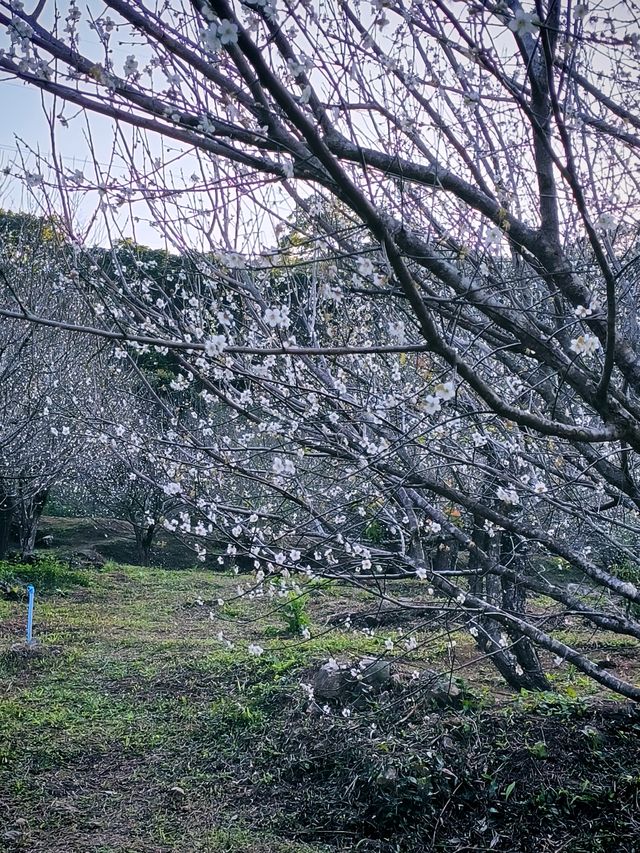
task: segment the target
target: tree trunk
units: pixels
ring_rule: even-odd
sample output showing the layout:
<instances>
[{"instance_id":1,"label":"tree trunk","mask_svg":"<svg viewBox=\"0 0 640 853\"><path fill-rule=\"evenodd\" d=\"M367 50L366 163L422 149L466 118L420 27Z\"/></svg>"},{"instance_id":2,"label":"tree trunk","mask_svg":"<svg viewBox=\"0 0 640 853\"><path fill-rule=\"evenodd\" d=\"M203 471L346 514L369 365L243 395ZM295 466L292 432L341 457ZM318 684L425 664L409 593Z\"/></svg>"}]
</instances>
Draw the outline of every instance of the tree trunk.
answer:
<instances>
[{"instance_id":1,"label":"tree trunk","mask_svg":"<svg viewBox=\"0 0 640 853\"><path fill-rule=\"evenodd\" d=\"M526 638L515 629L510 629L508 633L513 643L512 650L527 679L535 690L549 690L549 684L542 668L535 646ZM525 587L502 577L502 605L504 610L519 615L524 615L526 611L526 591ZM501 560L503 565L516 569L521 568L523 562L525 543L520 537L504 532L501 538Z\"/></svg>"},{"instance_id":2,"label":"tree trunk","mask_svg":"<svg viewBox=\"0 0 640 853\"><path fill-rule=\"evenodd\" d=\"M134 529L135 534L138 563L143 566L148 566L150 561L151 549L156 525L154 524L143 526L135 524Z\"/></svg>"},{"instance_id":3,"label":"tree trunk","mask_svg":"<svg viewBox=\"0 0 640 853\"><path fill-rule=\"evenodd\" d=\"M543 672L535 649L530 640L514 628L506 633L504 627L488 616L478 616L475 620L478 632L476 643L481 652L488 657L508 684L515 689L538 691L550 688ZM470 592L501 608L515 614L524 613L525 591L507 583L499 576L487 574L477 562L473 550L469 555L469 568L476 571L470 577ZM481 525L481 519L475 519L473 540L490 558L498 563L513 565L515 555L513 542L503 542L504 537L497 535L491 538Z\"/></svg>"},{"instance_id":4,"label":"tree trunk","mask_svg":"<svg viewBox=\"0 0 640 853\"><path fill-rule=\"evenodd\" d=\"M11 538L11 527L14 515L15 507L15 497L6 493L3 489L0 489L0 559L4 559L9 549Z\"/></svg>"},{"instance_id":5,"label":"tree trunk","mask_svg":"<svg viewBox=\"0 0 640 853\"><path fill-rule=\"evenodd\" d=\"M39 524L46 502L48 495L48 489L42 489L32 496L21 501L20 506L19 533L21 554L23 560L28 560L33 557L37 533Z\"/></svg>"}]
</instances>

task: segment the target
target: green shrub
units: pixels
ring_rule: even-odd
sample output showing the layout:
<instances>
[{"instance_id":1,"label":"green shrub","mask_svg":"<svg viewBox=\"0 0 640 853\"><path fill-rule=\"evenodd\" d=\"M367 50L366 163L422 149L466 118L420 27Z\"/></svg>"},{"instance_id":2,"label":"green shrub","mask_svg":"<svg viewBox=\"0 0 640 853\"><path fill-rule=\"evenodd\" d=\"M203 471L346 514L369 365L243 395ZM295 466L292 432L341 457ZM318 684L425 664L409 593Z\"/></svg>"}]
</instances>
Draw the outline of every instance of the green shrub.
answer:
<instances>
[{"instance_id":1,"label":"green shrub","mask_svg":"<svg viewBox=\"0 0 640 853\"><path fill-rule=\"evenodd\" d=\"M373 518L367 525L364 530L364 537L373 544L382 544L388 536L388 532L386 526L376 518Z\"/></svg>"},{"instance_id":2,"label":"green shrub","mask_svg":"<svg viewBox=\"0 0 640 853\"><path fill-rule=\"evenodd\" d=\"M308 595L302 594L290 593L287 601L282 609L282 613L285 621L285 627L288 634L293 635L298 635L302 633L303 629L309 625L310 621L309 617L306 611Z\"/></svg>"}]
</instances>

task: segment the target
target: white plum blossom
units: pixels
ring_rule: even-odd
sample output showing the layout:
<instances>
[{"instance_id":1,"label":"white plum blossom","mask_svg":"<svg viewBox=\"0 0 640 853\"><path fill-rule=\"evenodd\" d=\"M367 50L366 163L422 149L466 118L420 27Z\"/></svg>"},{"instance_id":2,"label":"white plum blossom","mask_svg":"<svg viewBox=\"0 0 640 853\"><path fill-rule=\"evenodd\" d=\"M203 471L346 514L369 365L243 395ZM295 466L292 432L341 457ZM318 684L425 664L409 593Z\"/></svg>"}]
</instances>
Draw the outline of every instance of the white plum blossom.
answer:
<instances>
[{"instance_id":1,"label":"white plum blossom","mask_svg":"<svg viewBox=\"0 0 640 853\"><path fill-rule=\"evenodd\" d=\"M512 488L508 488L506 489L500 486L497 490L497 495L498 499L508 504L515 506L519 504L520 500L518 495L516 491Z\"/></svg>"},{"instance_id":2,"label":"white plum blossom","mask_svg":"<svg viewBox=\"0 0 640 853\"><path fill-rule=\"evenodd\" d=\"M395 342L401 345L406 343L405 325L403 321L397 320L389 323L388 327L390 338Z\"/></svg>"},{"instance_id":3,"label":"white plum blossom","mask_svg":"<svg viewBox=\"0 0 640 853\"><path fill-rule=\"evenodd\" d=\"M593 313L593 308L589 306L590 307L580 305L575 308L574 313L575 316L580 319L584 319L589 316Z\"/></svg>"},{"instance_id":4,"label":"white plum blossom","mask_svg":"<svg viewBox=\"0 0 640 853\"><path fill-rule=\"evenodd\" d=\"M488 533L489 538L495 538L496 534L503 529L486 518L483 525L483 529Z\"/></svg>"},{"instance_id":5,"label":"white plum blossom","mask_svg":"<svg viewBox=\"0 0 640 853\"><path fill-rule=\"evenodd\" d=\"M128 55L125 60L123 68L125 77L129 77L135 75L138 71L138 62L134 55Z\"/></svg>"},{"instance_id":6,"label":"white plum blossom","mask_svg":"<svg viewBox=\"0 0 640 853\"><path fill-rule=\"evenodd\" d=\"M272 466L273 473L279 476L282 475L294 475L296 470L293 462L288 459L280 457L275 457Z\"/></svg>"},{"instance_id":7,"label":"white plum blossom","mask_svg":"<svg viewBox=\"0 0 640 853\"><path fill-rule=\"evenodd\" d=\"M300 687L303 693L308 701L313 701L314 697L314 690L311 684L307 683L300 683Z\"/></svg>"},{"instance_id":8,"label":"white plum blossom","mask_svg":"<svg viewBox=\"0 0 640 853\"><path fill-rule=\"evenodd\" d=\"M248 653L253 656L259 657L264 653L264 649L260 645L252 643L248 647Z\"/></svg>"},{"instance_id":9,"label":"white plum blossom","mask_svg":"<svg viewBox=\"0 0 640 853\"><path fill-rule=\"evenodd\" d=\"M293 78L296 78L310 70L312 67L312 63L309 57L307 57L303 54L299 60L291 58L287 59L287 65L289 72Z\"/></svg>"},{"instance_id":10,"label":"white plum blossom","mask_svg":"<svg viewBox=\"0 0 640 853\"><path fill-rule=\"evenodd\" d=\"M485 233L484 242L488 250L493 251L498 250L501 245L503 237L503 233L501 229L497 227L489 227Z\"/></svg>"},{"instance_id":11,"label":"white plum blossom","mask_svg":"<svg viewBox=\"0 0 640 853\"><path fill-rule=\"evenodd\" d=\"M169 482L162 487L165 494L170 496L174 496L178 495L182 493L182 487L180 483L174 482Z\"/></svg>"},{"instance_id":12,"label":"white plum blossom","mask_svg":"<svg viewBox=\"0 0 640 853\"><path fill-rule=\"evenodd\" d=\"M273 306L266 309L263 316L265 323L272 328L287 328L290 324L289 309L286 305L281 307Z\"/></svg>"},{"instance_id":13,"label":"white plum blossom","mask_svg":"<svg viewBox=\"0 0 640 853\"><path fill-rule=\"evenodd\" d=\"M477 431L472 434L472 440L475 448L484 447L487 443L487 438Z\"/></svg>"},{"instance_id":14,"label":"white plum blossom","mask_svg":"<svg viewBox=\"0 0 640 853\"><path fill-rule=\"evenodd\" d=\"M240 253L234 252L229 252L221 256L221 259L229 269L244 269L246 264L245 259Z\"/></svg>"},{"instance_id":15,"label":"white plum blossom","mask_svg":"<svg viewBox=\"0 0 640 853\"><path fill-rule=\"evenodd\" d=\"M428 573L426 568L424 567L419 567L416 571L415 573L417 578L423 581L427 579Z\"/></svg>"},{"instance_id":16,"label":"white plum blossom","mask_svg":"<svg viewBox=\"0 0 640 853\"><path fill-rule=\"evenodd\" d=\"M590 355L598 351L601 345L599 339L594 335L588 333L571 340L570 349L578 355Z\"/></svg>"},{"instance_id":17,"label":"white plum blossom","mask_svg":"<svg viewBox=\"0 0 640 853\"><path fill-rule=\"evenodd\" d=\"M205 341L204 346L205 354L209 357L214 357L220 355L223 351L227 343L226 339L224 335L215 335Z\"/></svg>"},{"instance_id":18,"label":"white plum blossom","mask_svg":"<svg viewBox=\"0 0 640 853\"><path fill-rule=\"evenodd\" d=\"M184 391L188 389L190 382L190 378L185 377L183 374L180 374L172 380L171 379L170 385L171 389L177 391Z\"/></svg>"},{"instance_id":19,"label":"white plum blossom","mask_svg":"<svg viewBox=\"0 0 640 853\"><path fill-rule=\"evenodd\" d=\"M521 37L525 35L535 35L539 31L540 23L539 19L532 13L528 13L521 9L517 9L509 23L508 28L517 35Z\"/></svg>"},{"instance_id":20,"label":"white plum blossom","mask_svg":"<svg viewBox=\"0 0 640 853\"><path fill-rule=\"evenodd\" d=\"M294 168L293 164L291 160L285 160L282 164L283 171L286 178L290 179L294 178Z\"/></svg>"},{"instance_id":21,"label":"white plum blossom","mask_svg":"<svg viewBox=\"0 0 640 853\"><path fill-rule=\"evenodd\" d=\"M217 53L221 47L221 41L218 35L218 28L215 23L211 23L206 29L201 30L200 35L200 41L207 52L212 53Z\"/></svg>"},{"instance_id":22,"label":"white plum blossom","mask_svg":"<svg viewBox=\"0 0 640 853\"><path fill-rule=\"evenodd\" d=\"M360 275L364 277L369 276L374 272L374 267L372 262L368 257L358 258L357 264L357 268Z\"/></svg>"},{"instance_id":23,"label":"white plum blossom","mask_svg":"<svg viewBox=\"0 0 640 853\"><path fill-rule=\"evenodd\" d=\"M225 46L237 44L238 40L238 28L236 24L227 19L222 19L218 26L218 36L221 44Z\"/></svg>"},{"instance_id":24,"label":"white plum blossom","mask_svg":"<svg viewBox=\"0 0 640 853\"><path fill-rule=\"evenodd\" d=\"M30 188L34 188L42 185L44 181L43 176L38 173L34 173L27 171L25 173L25 182Z\"/></svg>"},{"instance_id":25,"label":"white plum blossom","mask_svg":"<svg viewBox=\"0 0 640 853\"><path fill-rule=\"evenodd\" d=\"M429 415L434 414L440 411L441 407L441 402L439 398L433 395L427 395L425 399L425 410Z\"/></svg>"},{"instance_id":26,"label":"white plum blossom","mask_svg":"<svg viewBox=\"0 0 640 853\"><path fill-rule=\"evenodd\" d=\"M435 394L441 401L449 401L455 397L456 389L453 381L447 381L449 382L439 384L435 386Z\"/></svg>"}]
</instances>

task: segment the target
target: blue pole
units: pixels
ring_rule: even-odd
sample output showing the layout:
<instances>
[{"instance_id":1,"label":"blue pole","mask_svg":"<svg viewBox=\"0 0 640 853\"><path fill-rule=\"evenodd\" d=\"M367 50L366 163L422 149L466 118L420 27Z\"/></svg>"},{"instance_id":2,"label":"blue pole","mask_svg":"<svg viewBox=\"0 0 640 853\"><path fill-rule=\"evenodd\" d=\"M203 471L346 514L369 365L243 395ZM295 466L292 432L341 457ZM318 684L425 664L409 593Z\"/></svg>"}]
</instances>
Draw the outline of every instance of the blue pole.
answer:
<instances>
[{"instance_id":1,"label":"blue pole","mask_svg":"<svg viewBox=\"0 0 640 853\"><path fill-rule=\"evenodd\" d=\"M30 583L27 587L28 597L28 612L27 617L26 640L27 644L31 645L33 642L32 636L33 628L33 615L35 591L34 586Z\"/></svg>"}]
</instances>

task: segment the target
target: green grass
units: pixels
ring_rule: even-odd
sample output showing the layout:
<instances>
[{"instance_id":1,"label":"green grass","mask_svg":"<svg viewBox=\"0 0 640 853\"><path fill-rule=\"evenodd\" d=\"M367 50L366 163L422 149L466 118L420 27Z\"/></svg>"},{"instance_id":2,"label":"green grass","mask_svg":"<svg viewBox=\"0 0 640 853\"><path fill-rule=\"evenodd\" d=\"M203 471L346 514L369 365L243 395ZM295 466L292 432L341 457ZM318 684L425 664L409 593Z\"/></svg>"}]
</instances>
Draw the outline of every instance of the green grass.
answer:
<instances>
[{"instance_id":1,"label":"green grass","mask_svg":"<svg viewBox=\"0 0 640 853\"><path fill-rule=\"evenodd\" d=\"M235 601L223 607L208 603L234 595L237 578L199 569L171 571L112 564L88 575L89 586L52 587L36 599L35 653L14 646L24 632L24 601L0 601L0 805L3 815L0 848L32 853L188 853L321 853L358 848L366 853L428 849L438 815L457 789L462 798L451 814L463 814L466 806L505 817L505 791L518 773L522 774L507 802L526 804L527 777L508 751L516 748L534 768L554 766L544 726L585 726L584 695L592 691L570 667L555 672L556 693L513 700L496 716L481 717L503 688L488 662L466 666L475 653L468 635L424 628L413 633L421 646L403 666L453 668L475 687L461 712L440 718L409 693L374 703L344 719L336 707L330 717L308 715L300 686L313 664L331 657L350 661L384 652L385 637L401 644L406 628L384 628L370 634L327 627L332 615L356 605L337 587L310 599L304 612L313 639L307 642L287 632L282 616L260 601ZM535 720L514 748L512 728L518 715ZM438 750L443 736L460 745L460 754ZM266 651L260 658L248 654L249 642L259 642ZM583 756L598 746L594 736L581 746ZM230 650L216 638L220 629L235 646ZM573 781L564 779L554 787L574 791ZM606 802L605 787L598 788L599 801ZM385 781L391 766L397 782ZM495 752L483 753L485 738ZM496 789L483 776L490 772ZM536 809L552 808L541 800ZM479 726L489 727L480 739Z\"/></svg>"},{"instance_id":2,"label":"green grass","mask_svg":"<svg viewBox=\"0 0 640 853\"><path fill-rule=\"evenodd\" d=\"M20 587L27 584L33 584L38 591L47 591L66 588L72 586L88 586L90 581L87 573L75 570L51 555L43 555L35 558L32 563L28 563L16 561L0 561L0 583L15 587Z\"/></svg>"},{"instance_id":3,"label":"green grass","mask_svg":"<svg viewBox=\"0 0 640 853\"><path fill-rule=\"evenodd\" d=\"M326 848L286 840L247 828L227 828L228 813L220 823L199 818L190 829L190 812L217 790L207 763L223 778L219 762L233 761L237 738L265 726L284 681L316 656L326 656L323 640L301 646L299 638L266 640L263 658L249 656L247 646L256 633L256 625L244 626L237 617L254 611L242 603L233 603L234 617L221 611L219 624L210 622L209 609L194 602L231 594L238 579L199 570L173 572L111 565L91 575L90 587L37 597L35 625L38 655L16 653L10 646L21 637L24 603L0 601L4 645L0 651L0 679L5 693L0 709L0 789L9 792L3 803L10 820L29 814L30 842L33 851L87 850L88 826L96 813L106 813L105 844L97 838L92 850L116 851L153 850L252 851L275 850L284 853L318 853ZM189 791L189 813L178 808L170 792L175 785ZM215 637L221 627L236 645L229 651ZM66 788L61 798L47 790L48 778ZM60 812L43 807L61 799L69 808ZM257 627L257 632L277 623L276 616ZM49 589L59 588L60 571ZM129 840L116 840L119 832Z\"/></svg>"}]
</instances>

